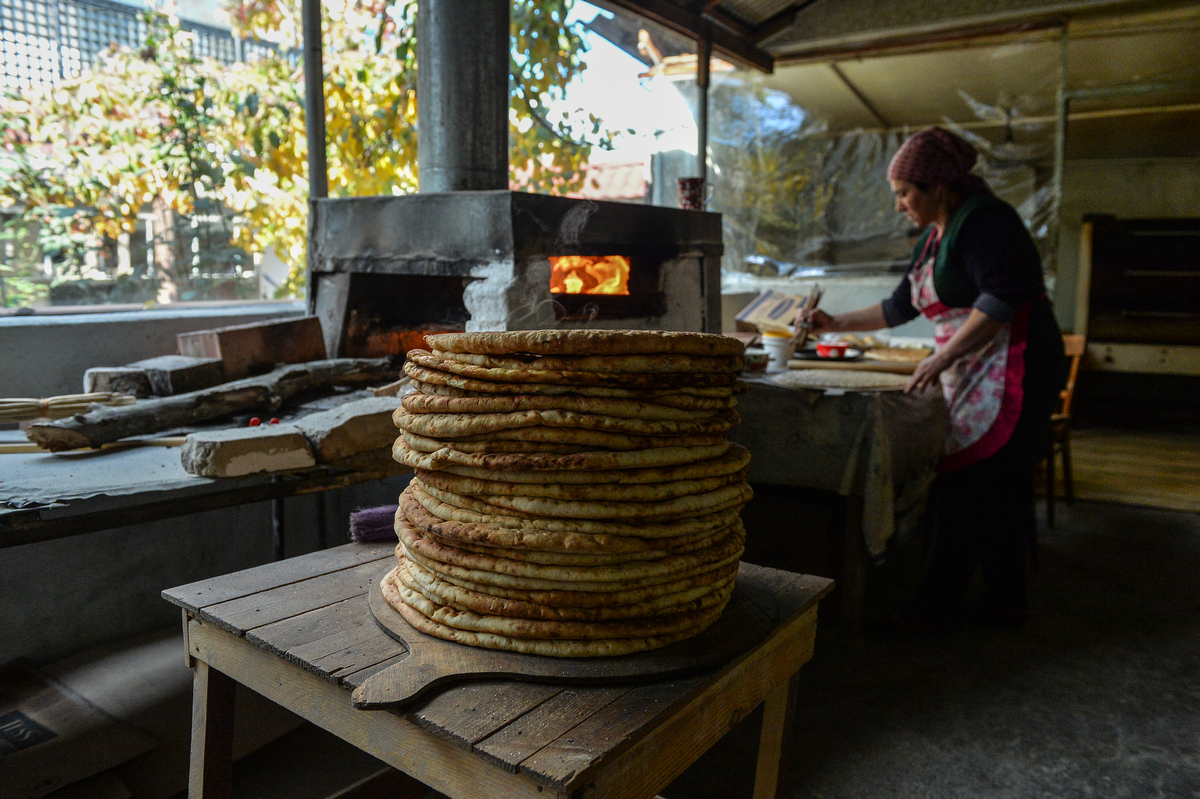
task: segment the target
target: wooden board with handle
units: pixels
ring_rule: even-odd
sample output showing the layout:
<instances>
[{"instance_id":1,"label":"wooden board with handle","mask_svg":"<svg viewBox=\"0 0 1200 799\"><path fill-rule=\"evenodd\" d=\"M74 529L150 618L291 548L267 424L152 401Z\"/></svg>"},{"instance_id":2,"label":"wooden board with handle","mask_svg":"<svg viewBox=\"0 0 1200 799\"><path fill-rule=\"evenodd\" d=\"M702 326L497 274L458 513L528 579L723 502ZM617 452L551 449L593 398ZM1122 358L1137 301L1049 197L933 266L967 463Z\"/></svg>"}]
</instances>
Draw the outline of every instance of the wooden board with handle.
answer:
<instances>
[{"instance_id":1,"label":"wooden board with handle","mask_svg":"<svg viewBox=\"0 0 1200 799\"><path fill-rule=\"evenodd\" d=\"M660 649L623 656L595 658L556 658L477 648L451 642L417 631L383 598L379 582L386 570L375 579L369 593L369 606L377 623L410 651L404 659L371 676L353 692L354 706L372 709L410 704L432 688L449 683L498 677L562 684L613 683L682 676L710 669L755 646L780 620L775 598L751 581L740 577L722 617L703 633Z\"/></svg>"}]
</instances>

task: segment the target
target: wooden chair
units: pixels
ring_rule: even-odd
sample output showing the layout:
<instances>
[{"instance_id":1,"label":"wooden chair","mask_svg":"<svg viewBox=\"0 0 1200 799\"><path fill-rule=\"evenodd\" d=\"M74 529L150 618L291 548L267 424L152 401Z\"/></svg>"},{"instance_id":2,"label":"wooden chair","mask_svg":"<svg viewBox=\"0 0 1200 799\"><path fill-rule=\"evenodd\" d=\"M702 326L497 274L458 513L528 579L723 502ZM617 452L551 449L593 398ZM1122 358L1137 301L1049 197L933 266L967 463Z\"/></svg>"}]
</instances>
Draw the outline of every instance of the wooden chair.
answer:
<instances>
[{"instance_id":1,"label":"wooden chair","mask_svg":"<svg viewBox=\"0 0 1200 799\"><path fill-rule=\"evenodd\" d=\"M1055 462L1056 454L1061 454L1064 490L1064 496L1069 506L1074 500L1070 452L1071 406L1076 379L1081 360L1086 350L1086 339L1084 335L1064 334L1063 338L1065 354L1070 358L1070 366L1066 386L1060 393L1061 404L1059 412L1051 416L1051 432L1046 467L1046 514L1048 527L1054 527L1055 475Z\"/></svg>"}]
</instances>

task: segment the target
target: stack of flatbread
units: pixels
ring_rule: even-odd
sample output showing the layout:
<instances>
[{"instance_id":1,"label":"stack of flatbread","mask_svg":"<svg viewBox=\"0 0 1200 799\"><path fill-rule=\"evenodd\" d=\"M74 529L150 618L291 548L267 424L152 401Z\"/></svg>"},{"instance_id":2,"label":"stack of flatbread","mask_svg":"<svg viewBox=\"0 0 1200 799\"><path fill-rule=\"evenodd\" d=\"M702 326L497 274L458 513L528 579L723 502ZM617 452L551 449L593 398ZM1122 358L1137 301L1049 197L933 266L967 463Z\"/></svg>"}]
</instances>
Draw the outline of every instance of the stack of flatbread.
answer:
<instances>
[{"instance_id":1,"label":"stack of flatbread","mask_svg":"<svg viewBox=\"0 0 1200 799\"><path fill-rule=\"evenodd\" d=\"M415 468L415 477L402 495L396 518L398 567L381 582L385 598L417 630L460 643L538 655L582 657L618 655L657 648L700 633L717 620L731 594L745 535L738 512L752 495L745 478L750 453L725 438L738 419L735 396L746 388L735 376L742 363L740 341L716 335L638 331L525 331L429 335L430 350L409 351L405 371L415 388L393 417L401 433L394 447L395 460Z\"/></svg>"}]
</instances>

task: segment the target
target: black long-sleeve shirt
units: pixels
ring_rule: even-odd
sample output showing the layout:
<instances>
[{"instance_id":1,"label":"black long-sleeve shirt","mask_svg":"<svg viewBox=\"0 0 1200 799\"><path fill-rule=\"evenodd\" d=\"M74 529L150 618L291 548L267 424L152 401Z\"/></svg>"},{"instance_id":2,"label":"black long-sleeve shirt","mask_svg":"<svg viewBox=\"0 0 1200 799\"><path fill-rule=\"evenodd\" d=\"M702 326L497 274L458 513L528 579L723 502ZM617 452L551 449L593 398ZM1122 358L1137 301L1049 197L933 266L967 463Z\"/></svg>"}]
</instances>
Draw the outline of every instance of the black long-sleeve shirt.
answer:
<instances>
[{"instance_id":1,"label":"black long-sleeve shirt","mask_svg":"<svg viewBox=\"0 0 1200 799\"><path fill-rule=\"evenodd\" d=\"M1006 323L1011 321L1019 308L1045 294L1040 257L1023 221L1011 206L1000 202L988 202L968 212L951 246L956 248L967 277L974 287L976 296L970 304L998 322ZM920 265L914 262L920 253L914 250L914 261L893 294L882 302L883 318L891 328L916 318L919 313L912 305L911 272Z\"/></svg>"}]
</instances>

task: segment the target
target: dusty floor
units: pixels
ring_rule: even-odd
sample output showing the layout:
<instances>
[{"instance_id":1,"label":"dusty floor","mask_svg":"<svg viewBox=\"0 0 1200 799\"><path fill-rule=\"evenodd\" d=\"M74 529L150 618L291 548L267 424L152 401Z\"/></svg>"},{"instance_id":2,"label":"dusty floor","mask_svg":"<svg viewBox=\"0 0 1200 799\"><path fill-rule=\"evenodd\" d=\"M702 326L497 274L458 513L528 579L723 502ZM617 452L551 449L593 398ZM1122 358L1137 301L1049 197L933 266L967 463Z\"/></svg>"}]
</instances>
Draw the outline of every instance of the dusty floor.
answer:
<instances>
[{"instance_id":1,"label":"dusty floor","mask_svg":"<svg viewBox=\"0 0 1200 799\"><path fill-rule=\"evenodd\" d=\"M802 671L804 691L788 761L787 795L793 799L972 797L1186 797L1200 794L1200 514L1152 510L1097 502L1080 502L1070 509L1059 503L1058 527L1042 534L1040 572L1033 581L1031 619L1022 630L1008 632L968 629L939 640L894 640L822 627L814 660ZM237 799L318 799L379 767L379 763L307 725L238 764L235 774ZM749 797L757 719L753 715L663 794L669 797ZM908 589L906 562L901 558L872 576L872 609L882 613Z\"/></svg>"}]
</instances>

